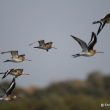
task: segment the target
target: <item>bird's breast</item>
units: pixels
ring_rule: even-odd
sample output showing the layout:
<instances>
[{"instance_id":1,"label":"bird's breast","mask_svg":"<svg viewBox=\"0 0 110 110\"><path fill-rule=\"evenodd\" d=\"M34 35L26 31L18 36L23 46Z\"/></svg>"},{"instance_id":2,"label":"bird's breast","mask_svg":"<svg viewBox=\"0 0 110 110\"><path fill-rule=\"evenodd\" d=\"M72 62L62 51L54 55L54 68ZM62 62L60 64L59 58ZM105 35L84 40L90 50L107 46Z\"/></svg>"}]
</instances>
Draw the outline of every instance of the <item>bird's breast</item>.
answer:
<instances>
[{"instance_id":1,"label":"bird's breast","mask_svg":"<svg viewBox=\"0 0 110 110\"><path fill-rule=\"evenodd\" d=\"M96 53L93 51L89 51L87 52L88 56L92 56Z\"/></svg>"}]
</instances>

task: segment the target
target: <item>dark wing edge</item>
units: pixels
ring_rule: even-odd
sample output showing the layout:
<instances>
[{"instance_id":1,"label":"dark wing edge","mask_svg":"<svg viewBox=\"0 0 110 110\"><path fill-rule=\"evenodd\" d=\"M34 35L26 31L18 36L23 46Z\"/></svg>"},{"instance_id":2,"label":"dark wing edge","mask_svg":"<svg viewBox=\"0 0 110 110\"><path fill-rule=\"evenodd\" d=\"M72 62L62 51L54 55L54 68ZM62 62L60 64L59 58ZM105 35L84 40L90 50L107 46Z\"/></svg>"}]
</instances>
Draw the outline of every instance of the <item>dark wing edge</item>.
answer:
<instances>
[{"instance_id":1,"label":"dark wing edge","mask_svg":"<svg viewBox=\"0 0 110 110\"><path fill-rule=\"evenodd\" d=\"M94 45L97 43L97 37L95 33L93 32L92 31L91 38L91 39L88 45L88 49L91 50L93 50Z\"/></svg>"},{"instance_id":2,"label":"dark wing edge","mask_svg":"<svg viewBox=\"0 0 110 110\"><path fill-rule=\"evenodd\" d=\"M82 40L72 35L69 35L78 42L82 49L82 51L84 51L88 50L88 46L85 41Z\"/></svg>"},{"instance_id":3,"label":"dark wing edge","mask_svg":"<svg viewBox=\"0 0 110 110\"><path fill-rule=\"evenodd\" d=\"M7 96L11 94L14 89L16 85L15 78L13 78L12 81L9 86L7 90L6 89L6 94Z\"/></svg>"}]
</instances>

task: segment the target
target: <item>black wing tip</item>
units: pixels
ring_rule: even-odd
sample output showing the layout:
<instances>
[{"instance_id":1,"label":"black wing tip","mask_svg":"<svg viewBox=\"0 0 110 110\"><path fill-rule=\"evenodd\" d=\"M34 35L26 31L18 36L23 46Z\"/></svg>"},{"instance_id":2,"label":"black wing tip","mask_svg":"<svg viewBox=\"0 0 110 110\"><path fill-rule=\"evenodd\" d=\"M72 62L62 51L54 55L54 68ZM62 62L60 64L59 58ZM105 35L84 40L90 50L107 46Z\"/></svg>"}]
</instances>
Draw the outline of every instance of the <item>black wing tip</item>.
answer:
<instances>
[{"instance_id":1,"label":"black wing tip","mask_svg":"<svg viewBox=\"0 0 110 110\"><path fill-rule=\"evenodd\" d=\"M97 33L97 37L98 36L101 30L100 29Z\"/></svg>"},{"instance_id":2,"label":"black wing tip","mask_svg":"<svg viewBox=\"0 0 110 110\"><path fill-rule=\"evenodd\" d=\"M73 37L75 36L71 35L69 36Z\"/></svg>"},{"instance_id":3,"label":"black wing tip","mask_svg":"<svg viewBox=\"0 0 110 110\"><path fill-rule=\"evenodd\" d=\"M2 61L5 62L9 62L11 60L4 60L6 61Z\"/></svg>"},{"instance_id":4,"label":"black wing tip","mask_svg":"<svg viewBox=\"0 0 110 110\"><path fill-rule=\"evenodd\" d=\"M2 79L3 79L7 76L3 76Z\"/></svg>"},{"instance_id":5,"label":"black wing tip","mask_svg":"<svg viewBox=\"0 0 110 110\"><path fill-rule=\"evenodd\" d=\"M75 54L71 56L73 56L73 58L76 58L80 56L80 54Z\"/></svg>"},{"instance_id":6,"label":"black wing tip","mask_svg":"<svg viewBox=\"0 0 110 110\"><path fill-rule=\"evenodd\" d=\"M94 32L92 32L92 35L96 35L96 33Z\"/></svg>"},{"instance_id":7,"label":"black wing tip","mask_svg":"<svg viewBox=\"0 0 110 110\"><path fill-rule=\"evenodd\" d=\"M1 74L6 74L4 73L0 73Z\"/></svg>"},{"instance_id":8,"label":"black wing tip","mask_svg":"<svg viewBox=\"0 0 110 110\"><path fill-rule=\"evenodd\" d=\"M73 38L77 38L75 36L71 35L69 35Z\"/></svg>"},{"instance_id":9,"label":"black wing tip","mask_svg":"<svg viewBox=\"0 0 110 110\"><path fill-rule=\"evenodd\" d=\"M92 32L91 37L95 36L95 38L98 34L97 32L97 34L94 32Z\"/></svg>"},{"instance_id":10,"label":"black wing tip","mask_svg":"<svg viewBox=\"0 0 110 110\"><path fill-rule=\"evenodd\" d=\"M41 48L39 47L32 47L35 48Z\"/></svg>"},{"instance_id":11,"label":"black wing tip","mask_svg":"<svg viewBox=\"0 0 110 110\"><path fill-rule=\"evenodd\" d=\"M12 51L4 51L0 53L1 54L3 54L11 52Z\"/></svg>"},{"instance_id":12,"label":"black wing tip","mask_svg":"<svg viewBox=\"0 0 110 110\"><path fill-rule=\"evenodd\" d=\"M17 78L13 77L12 82L15 82L15 79Z\"/></svg>"},{"instance_id":13,"label":"black wing tip","mask_svg":"<svg viewBox=\"0 0 110 110\"><path fill-rule=\"evenodd\" d=\"M6 52L0 52L0 54L4 54Z\"/></svg>"}]
</instances>

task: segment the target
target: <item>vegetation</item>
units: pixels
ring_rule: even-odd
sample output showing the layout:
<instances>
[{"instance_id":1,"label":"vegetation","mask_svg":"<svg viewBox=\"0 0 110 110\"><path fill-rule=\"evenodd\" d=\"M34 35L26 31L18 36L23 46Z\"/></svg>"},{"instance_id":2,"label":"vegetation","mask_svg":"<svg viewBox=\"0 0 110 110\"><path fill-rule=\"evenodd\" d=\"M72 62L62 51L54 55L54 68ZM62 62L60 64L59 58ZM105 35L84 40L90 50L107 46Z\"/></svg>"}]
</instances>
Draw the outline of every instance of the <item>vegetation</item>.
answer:
<instances>
[{"instance_id":1,"label":"vegetation","mask_svg":"<svg viewBox=\"0 0 110 110\"><path fill-rule=\"evenodd\" d=\"M23 97L15 101L11 102L4 102L0 104L0 110L102 110L100 109L106 110L110 110L110 107L101 107L101 103L110 103L110 75L106 75L102 74L99 72L92 72L86 79L85 81L78 80L74 80L57 83L51 85L46 88L42 89L38 89L34 90L34 92L30 94L25 91L25 92L20 88L19 89L17 88L15 92L17 95L18 91L18 89L21 93L25 93L25 94ZM7 85L6 81L5 83L0 85L0 87L5 84L6 85Z\"/></svg>"}]
</instances>

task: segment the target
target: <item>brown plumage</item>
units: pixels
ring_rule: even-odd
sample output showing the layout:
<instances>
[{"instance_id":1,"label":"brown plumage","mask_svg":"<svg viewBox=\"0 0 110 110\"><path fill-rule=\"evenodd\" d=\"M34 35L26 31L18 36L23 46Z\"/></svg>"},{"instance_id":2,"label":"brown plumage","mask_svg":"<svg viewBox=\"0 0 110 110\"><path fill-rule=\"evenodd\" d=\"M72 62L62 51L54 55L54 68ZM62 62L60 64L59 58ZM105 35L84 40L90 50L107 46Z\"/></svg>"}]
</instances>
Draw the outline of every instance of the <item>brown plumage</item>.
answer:
<instances>
[{"instance_id":1,"label":"brown plumage","mask_svg":"<svg viewBox=\"0 0 110 110\"><path fill-rule=\"evenodd\" d=\"M7 89L6 91L4 88L4 94L1 98L0 96L0 101L11 101L16 99L17 97L14 95L12 95L13 90L14 90L16 85L15 78L13 78L8 88Z\"/></svg>"},{"instance_id":2,"label":"brown plumage","mask_svg":"<svg viewBox=\"0 0 110 110\"><path fill-rule=\"evenodd\" d=\"M0 73L0 74L4 74L2 78L3 80L6 76L11 75L15 76L16 79L18 76L25 75L30 75L25 73L24 74L23 69L16 69L12 68L14 69L10 69L5 72Z\"/></svg>"},{"instance_id":3,"label":"brown plumage","mask_svg":"<svg viewBox=\"0 0 110 110\"><path fill-rule=\"evenodd\" d=\"M26 61L32 61L25 58L25 54L23 54L19 55L17 50L10 50L12 51L1 52L1 54L10 53L11 53L11 57L12 55L11 59L6 60L3 62L15 62L16 63Z\"/></svg>"},{"instance_id":4,"label":"brown plumage","mask_svg":"<svg viewBox=\"0 0 110 110\"><path fill-rule=\"evenodd\" d=\"M54 42L47 42L46 44L44 40L40 40L38 41L39 45L39 46L33 48L35 48L42 49L47 51L47 53L49 49L53 48L56 49L55 47L52 47L53 43ZM28 45L31 45L35 43L35 42L32 43Z\"/></svg>"},{"instance_id":5,"label":"brown plumage","mask_svg":"<svg viewBox=\"0 0 110 110\"><path fill-rule=\"evenodd\" d=\"M78 42L82 49L82 52L74 55L71 55L75 58L81 56L86 56L87 57L95 55L97 53L104 53L102 52L98 52L95 50L93 48L97 42L97 38L95 33L93 31L91 37L89 44L88 42L88 44L84 41L72 35L71 36L72 38Z\"/></svg>"}]
</instances>

